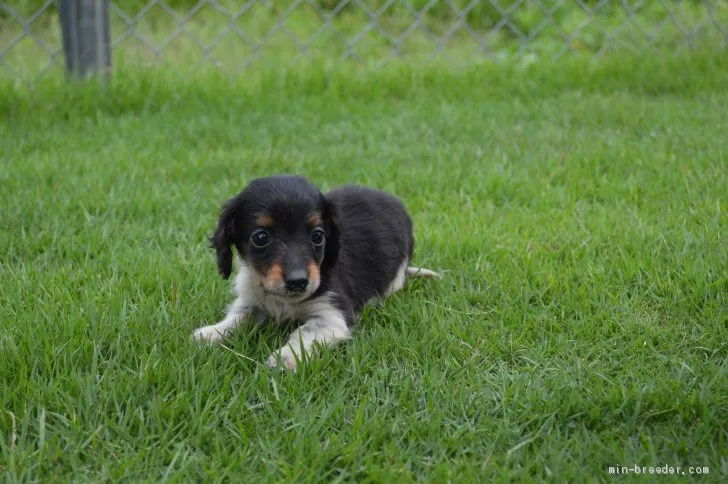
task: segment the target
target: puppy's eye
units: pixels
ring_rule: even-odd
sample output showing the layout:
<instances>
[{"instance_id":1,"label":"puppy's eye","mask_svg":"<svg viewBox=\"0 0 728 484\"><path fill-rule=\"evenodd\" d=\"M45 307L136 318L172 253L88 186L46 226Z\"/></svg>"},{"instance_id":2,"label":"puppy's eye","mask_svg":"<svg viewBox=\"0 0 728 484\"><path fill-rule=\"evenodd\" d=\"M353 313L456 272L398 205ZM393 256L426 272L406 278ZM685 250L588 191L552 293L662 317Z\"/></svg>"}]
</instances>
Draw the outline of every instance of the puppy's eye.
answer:
<instances>
[{"instance_id":1,"label":"puppy's eye","mask_svg":"<svg viewBox=\"0 0 728 484\"><path fill-rule=\"evenodd\" d=\"M313 245L316 246L320 246L324 244L325 240L325 234L323 230L318 228L311 232L310 239Z\"/></svg>"},{"instance_id":2,"label":"puppy's eye","mask_svg":"<svg viewBox=\"0 0 728 484\"><path fill-rule=\"evenodd\" d=\"M270 235L264 230L258 230L252 234L251 239L250 239L253 245L258 248L263 248L270 244Z\"/></svg>"}]
</instances>

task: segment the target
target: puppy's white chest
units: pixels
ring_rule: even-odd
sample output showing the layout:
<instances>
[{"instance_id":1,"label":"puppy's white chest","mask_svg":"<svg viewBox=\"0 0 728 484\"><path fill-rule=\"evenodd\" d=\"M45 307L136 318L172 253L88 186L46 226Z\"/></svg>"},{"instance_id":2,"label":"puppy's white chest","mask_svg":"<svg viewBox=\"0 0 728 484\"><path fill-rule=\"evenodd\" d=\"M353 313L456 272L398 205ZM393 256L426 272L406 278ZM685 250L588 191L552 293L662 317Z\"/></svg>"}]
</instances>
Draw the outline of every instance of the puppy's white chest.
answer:
<instances>
[{"instance_id":1,"label":"puppy's white chest","mask_svg":"<svg viewBox=\"0 0 728 484\"><path fill-rule=\"evenodd\" d=\"M277 301L273 298L262 298L252 305L262 310L268 317L273 319L277 322L285 322L296 321L303 322L313 319L321 319L328 320L341 318L340 311L330 303L330 295L326 294L315 299L303 301L298 303L287 303L283 301Z\"/></svg>"},{"instance_id":2,"label":"puppy's white chest","mask_svg":"<svg viewBox=\"0 0 728 484\"><path fill-rule=\"evenodd\" d=\"M282 322L299 319L301 318L301 313L299 305L290 304L281 301L277 301L271 298L266 298L264 297L257 301L257 306L269 317L273 319L277 322Z\"/></svg>"}]
</instances>

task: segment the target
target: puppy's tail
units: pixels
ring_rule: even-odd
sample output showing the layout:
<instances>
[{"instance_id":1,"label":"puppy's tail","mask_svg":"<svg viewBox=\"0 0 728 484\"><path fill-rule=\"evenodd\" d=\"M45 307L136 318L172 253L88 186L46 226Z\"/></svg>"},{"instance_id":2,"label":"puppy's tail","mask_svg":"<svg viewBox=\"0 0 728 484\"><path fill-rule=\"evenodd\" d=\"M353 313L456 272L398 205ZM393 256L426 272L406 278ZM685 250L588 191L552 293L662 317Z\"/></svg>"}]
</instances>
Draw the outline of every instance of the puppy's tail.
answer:
<instances>
[{"instance_id":1,"label":"puppy's tail","mask_svg":"<svg viewBox=\"0 0 728 484\"><path fill-rule=\"evenodd\" d=\"M428 269L424 268L412 267L408 267L406 272L408 276L422 278L441 278L442 276L438 273Z\"/></svg>"}]
</instances>

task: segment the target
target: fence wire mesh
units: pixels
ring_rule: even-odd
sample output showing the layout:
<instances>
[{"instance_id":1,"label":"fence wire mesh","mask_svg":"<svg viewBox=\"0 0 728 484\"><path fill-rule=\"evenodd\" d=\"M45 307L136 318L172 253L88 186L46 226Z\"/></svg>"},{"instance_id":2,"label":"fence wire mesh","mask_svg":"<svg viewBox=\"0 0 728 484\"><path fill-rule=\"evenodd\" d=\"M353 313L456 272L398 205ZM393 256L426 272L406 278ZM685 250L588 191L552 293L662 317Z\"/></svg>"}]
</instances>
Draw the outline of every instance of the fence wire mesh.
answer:
<instances>
[{"instance_id":1,"label":"fence wire mesh","mask_svg":"<svg viewBox=\"0 0 728 484\"><path fill-rule=\"evenodd\" d=\"M181 67L211 66L235 73L257 63L279 65L295 62L352 61L362 63L383 63L395 58L472 62L484 58L557 59L567 55L605 56L623 50L641 52L653 48L660 56L691 48L723 49L728 39L728 0L411 0L198 0L128 0L109 3L113 68L164 63ZM58 0L20 0L0 3L0 76L31 80L64 66Z\"/></svg>"}]
</instances>

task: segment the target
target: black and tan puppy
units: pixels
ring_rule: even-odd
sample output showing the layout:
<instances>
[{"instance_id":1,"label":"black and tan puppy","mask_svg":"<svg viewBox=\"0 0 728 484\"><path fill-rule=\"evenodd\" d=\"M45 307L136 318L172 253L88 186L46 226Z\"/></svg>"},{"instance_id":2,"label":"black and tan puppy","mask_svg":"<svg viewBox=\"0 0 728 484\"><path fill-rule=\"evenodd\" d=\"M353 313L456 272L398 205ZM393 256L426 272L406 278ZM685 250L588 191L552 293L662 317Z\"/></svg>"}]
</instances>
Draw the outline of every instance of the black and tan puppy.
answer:
<instances>
[{"instance_id":1,"label":"black and tan puppy","mask_svg":"<svg viewBox=\"0 0 728 484\"><path fill-rule=\"evenodd\" d=\"M310 355L316 343L333 345L351 338L350 329L366 305L378 298L388 296L402 288L408 275L428 277L437 276L434 272L407 266L413 255L414 241L411 220L401 200L385 192L358 186L343 186L324 195L303 176L279 175L254 180L239 194L228 201L222 209L217 228L211 240L217 254L217 263L222 277L229 278L233 269L233 248L237 253L238 264L235 288L236 297L222 322L195 330L194 337L197 341L217 342L246 320L271 318L277 321L295 321L302 324L290 335L287 344L268 358L269 366L276 366L280 360L288 369L294 370L304 351Z\"/></svg>"}]
</instances>

